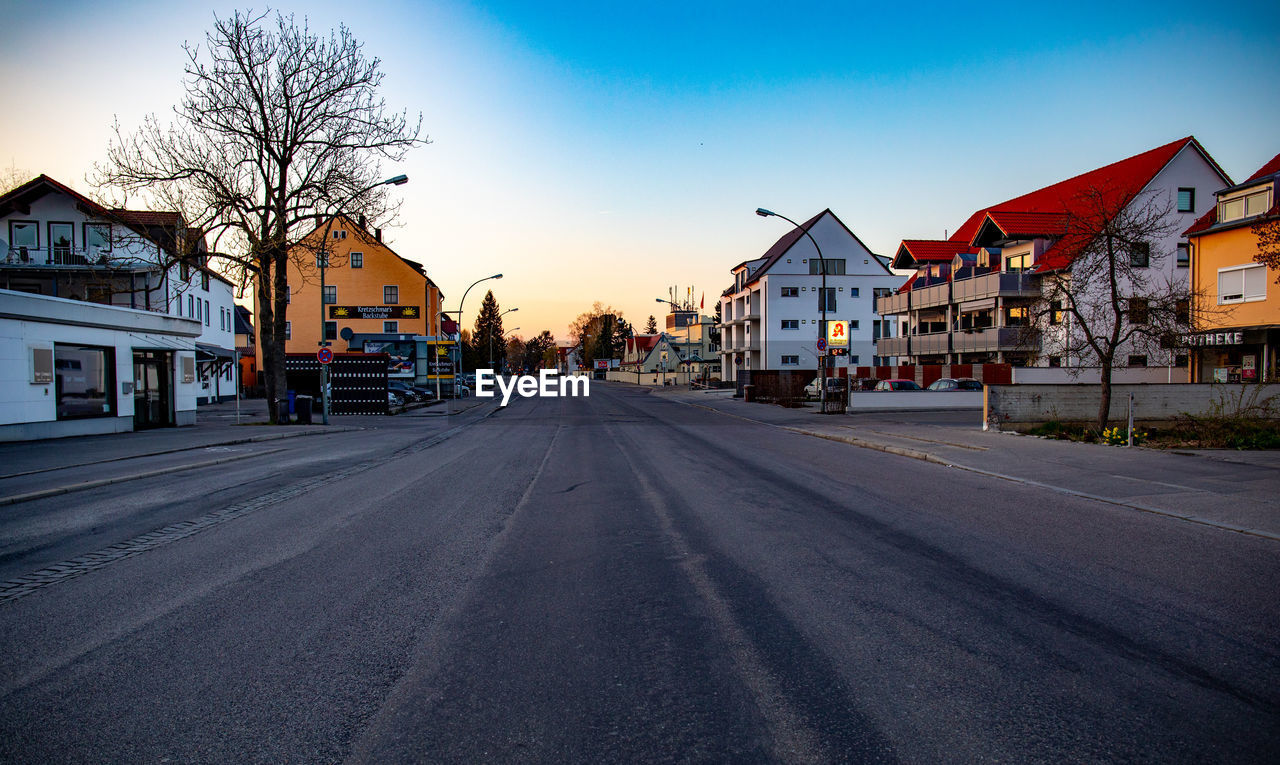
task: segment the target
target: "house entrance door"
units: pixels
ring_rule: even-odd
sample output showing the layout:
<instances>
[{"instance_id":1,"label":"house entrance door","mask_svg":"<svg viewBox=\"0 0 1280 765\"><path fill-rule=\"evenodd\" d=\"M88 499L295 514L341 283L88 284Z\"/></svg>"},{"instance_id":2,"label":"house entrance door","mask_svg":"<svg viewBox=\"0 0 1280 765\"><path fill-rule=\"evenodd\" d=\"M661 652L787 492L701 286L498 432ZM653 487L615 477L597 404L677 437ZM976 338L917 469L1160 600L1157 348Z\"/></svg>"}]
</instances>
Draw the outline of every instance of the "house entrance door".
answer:
<instances>
[{"instance_id":1,"label":"house entrance door","mask_svg":"<svg viewBox=\"0 0 1280 765\"><path fill-rule=\"evenodd\" d=\"M171 383L172 371L169 353L161 351L134 351L134 430L168 426L173 424Z\"/></svg>"}]
</instances>

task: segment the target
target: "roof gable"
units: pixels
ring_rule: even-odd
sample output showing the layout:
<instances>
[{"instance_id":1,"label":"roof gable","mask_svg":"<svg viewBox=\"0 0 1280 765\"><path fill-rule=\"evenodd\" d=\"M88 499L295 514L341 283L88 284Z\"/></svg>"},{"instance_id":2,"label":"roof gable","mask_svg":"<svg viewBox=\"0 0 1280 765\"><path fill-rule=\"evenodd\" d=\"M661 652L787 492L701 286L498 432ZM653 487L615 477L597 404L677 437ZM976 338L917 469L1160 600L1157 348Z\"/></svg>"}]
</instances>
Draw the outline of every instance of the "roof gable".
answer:
<instances>
[{"instance_id":1,"label":"roof gable","mask_svg":"<svg viewBox=\"0 0 1280 765\"><path fill-rule=\"evenodd\" d=\"M743 285L744 288L756 283L808 233L811 237L813 227L826 216L830 216L871 258L887 274L893 275L891 269L864 244L856 234L837 216L828 207L798 226L793 228L777 240L762 257L763 263L751 273ZM732 269L735 270L753 261L745 261Z\"/></svg>"}]
</instances>

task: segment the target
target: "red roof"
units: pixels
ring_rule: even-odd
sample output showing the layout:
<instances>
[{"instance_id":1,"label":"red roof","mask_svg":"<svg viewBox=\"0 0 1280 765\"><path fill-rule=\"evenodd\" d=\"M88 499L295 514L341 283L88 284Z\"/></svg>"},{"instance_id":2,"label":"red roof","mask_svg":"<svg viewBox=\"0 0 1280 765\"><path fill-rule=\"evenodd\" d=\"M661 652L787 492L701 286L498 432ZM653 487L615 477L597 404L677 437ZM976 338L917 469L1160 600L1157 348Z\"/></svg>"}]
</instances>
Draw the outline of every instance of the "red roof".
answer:
<instances>
[{"instance_id":1,"label":"red roof","mask_svg":"<svg viewBox=\"0 0 1280 765\"><path fill-rule=\"evenodd\" d=\"M1202 233L1217 224L1217 205L1214 205L1190 227L1183 232L1183 236L1192 236ZM1280 174L1280 155L1279 153L1246 180L1239 185L1239 187L1247 186L1251 182L1268 178L1274 175ZM1275 215L1280 207L1280 200L1273 195L1276 202L1264 217L1269 217ZM1252 217L1249 222L1256 221Z\"/></svg>"},{"instance_id":2,"label":"red roof","mask_svg":"<svg viewBox=\"0 0 1280 765\"><path fill-rule=\"evenodd\" d=\"M653 334L651 335L636 335L626 339L629 352L640 351L648 352L652 350L657 344L662 334Z\"/></svg>"},{"instance_id":3,"label":"red roof","mask_svg":"<svg viewBox=\"0 0 1280 765\"><path fill-rule=\"evenodd\" d=\"M1246 183L1280 173L1280 154L1278 154L1264 165L1244 182Z\"/></svg>"},{"instance_id":4,"label":"red roof","mask_svg":"<svg viewBox=\"0 0 1280 765\"><path fill-rule=\"evenodd\" d=\"M974 243L980 246L990 245L996 240L991 238L998 230L1000 239L1011 240L1061 236L1067 229L1069 217L1066 213L1044 212L1026 212L1002 210L988 210L974 237Z\"/></svg>"},{"instance_id":5,"label":"red roof","mask_svg":"<svg viewBox=\"0 0 1280 765\"><path fill-rule=\"evenodd\" d=\"M872 251L861 242L861 240L828 208L781 236L775 243L763 256L764 262L750 274L750 278L743 284L744 288L756 283L768 270L820 220L828 214L856 241L869 253ZM886 273L891 273L877 256L876 260L885 269ZM734 267L734 271L746 263L745 262Z\"/></svg>"},{"instance_id":6,"label":"red roof","mask_svg":"<svg viewBox=\"0 0 1280 765\"><path fill-rule=\"evenodd\" d=\"M150 211L144 211L116 209L111 212L125 223L146 226L167 226L180 227L184 225L181 214L176 212Z\"/></svg>"},{"instance_id":7,"label":"red roof","mask_svg":"<svg viewBox=\"0 0 1280 765\"><path fill-rule=\"evenodd\" d=\"M962 242L946 240L902 240L899 249L898 256L905 250L914 262L924 263L939 262L950 262L957 253L973 254L977 252L978 248L969 246ZM911 266L907 265L901 266L895 265L894 267L903 268ZM894 257L895 264L898 257Z\"/></svg>"}]
</instances>

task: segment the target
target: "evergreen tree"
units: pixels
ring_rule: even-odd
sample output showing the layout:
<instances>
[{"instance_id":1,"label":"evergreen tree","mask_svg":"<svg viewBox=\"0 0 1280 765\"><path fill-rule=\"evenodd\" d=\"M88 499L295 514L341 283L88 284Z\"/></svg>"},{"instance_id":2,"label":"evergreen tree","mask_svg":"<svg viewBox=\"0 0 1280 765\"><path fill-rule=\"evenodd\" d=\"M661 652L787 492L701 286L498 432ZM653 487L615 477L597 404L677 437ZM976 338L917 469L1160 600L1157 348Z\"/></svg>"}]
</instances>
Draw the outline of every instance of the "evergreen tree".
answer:
<instances>
[{"instance_id":1,"label":"evergreen tree","mask_svg":"<svg viewBox=\"0 0 1280 765\"><path fill-rule=\"evenodd\" d=\"M472 336L478 364L488 368L500 369L506 356L507 345L504 335L499 305L491 290L486 293L475 322L475 330Z\"/></svg>"},{"instance_id":2,"label":"evergreen tree","mask_svg":"<svg viewBox=\"0 0 1280 765\"><path fill-rule=\"evenodd\" d=\"M650 315L646 323L645 330L645 334L657 334L657 323L655 315Z\"/></svg>"}]
</instances>

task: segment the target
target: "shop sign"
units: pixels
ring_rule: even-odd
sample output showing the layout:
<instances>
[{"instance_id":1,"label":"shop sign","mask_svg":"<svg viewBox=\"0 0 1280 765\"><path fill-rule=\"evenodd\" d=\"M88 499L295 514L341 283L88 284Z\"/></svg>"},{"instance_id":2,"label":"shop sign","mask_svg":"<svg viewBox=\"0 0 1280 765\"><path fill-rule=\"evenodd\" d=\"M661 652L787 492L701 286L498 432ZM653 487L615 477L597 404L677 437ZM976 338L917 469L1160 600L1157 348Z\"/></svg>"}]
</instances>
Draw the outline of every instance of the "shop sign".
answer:
<instances>
[{"instance_id":1,"label":"shop sign","mask_svg":"<svg viewBox=\"0 0 1280 765\"><path fill-rule=\"evenodd\" d=\"M848 347L848 329L849 325L848 321L838 320L827 321L827 332L826 343L829 348Z\"/></svg>"},{"instance_id":2,"label":"shop sign","mask_svg":"<svg viewBox=\"0 0 1280 765\"><path fill-rule=\"evenodd\" d=\"M1257 380L1256 359L1256 355L1245 355L1242 357L1241 374L1241 378L1245 380Z\"/></svg>"},{"instance_id":3,"label":"shop sign","mask_svg":"<svg viewBox=\"0 0 1280 765\"><path fill-rule=\"evenodd\" d=\"M1224 331L1181 335L1179 347L1201 347L1231 345L1239 345L1244 343L1244 331Z\"/></svg>"},{"instance_id":4,"label":"shop sign","mask_svg":"<svg viewBox=\"0 0 1280 765\"><path fill-rule=\"evenodd\" d=\"M329 319L363 319L376 320L399 319L418 319L421 315L421 310L419 306L407 305L403 306L397 305L343 306L329 306Z\"/></svg>"}]
</instances>

